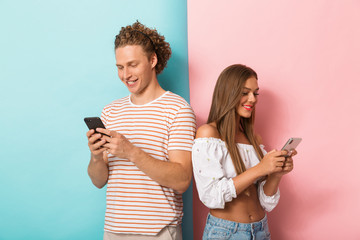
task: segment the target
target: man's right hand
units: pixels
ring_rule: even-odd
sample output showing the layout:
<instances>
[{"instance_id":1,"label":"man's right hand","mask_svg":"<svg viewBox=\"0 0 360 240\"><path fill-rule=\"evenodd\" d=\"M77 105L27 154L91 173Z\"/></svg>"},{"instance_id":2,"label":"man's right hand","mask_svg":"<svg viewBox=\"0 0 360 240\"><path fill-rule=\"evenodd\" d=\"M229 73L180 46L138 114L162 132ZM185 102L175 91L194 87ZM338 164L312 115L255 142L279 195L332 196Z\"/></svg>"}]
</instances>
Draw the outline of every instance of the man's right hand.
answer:
<instances>
[{"instance_id":1,"label":"man's right hand","mask_svg":"<svg viewBox=\"0 0 360 240\"><path fill-rule=\"evenodd\" d=\"M96 161L103 160L103 154L106 149L103 145L107 142L106 141L100 133L95 133L95 130L91 129L86 133L88 140L88 145L91 152L92 158Z\"/></svg>"}]
</instances>

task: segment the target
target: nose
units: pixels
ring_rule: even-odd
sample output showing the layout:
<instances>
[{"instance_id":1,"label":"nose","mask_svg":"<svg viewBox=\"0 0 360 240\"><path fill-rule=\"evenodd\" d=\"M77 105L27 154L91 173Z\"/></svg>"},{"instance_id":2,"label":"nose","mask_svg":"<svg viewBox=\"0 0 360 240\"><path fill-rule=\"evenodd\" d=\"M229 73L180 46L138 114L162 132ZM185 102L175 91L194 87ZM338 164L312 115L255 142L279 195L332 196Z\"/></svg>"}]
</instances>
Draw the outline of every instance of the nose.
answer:
<instances>
[{"instance_id":1,"label":"nose","mask_svg":"<svg viewBox=\"0 0 360 240\"><path fill-rule=\"evenodd\" d=\"M130 78L131 77L131 73L129 69L130 68L124 67L123 70L122 76L124 80L126 80Z\"/></svg>"},{"instance_id":2,"label":"nose","mask_svg":"<svg viewBox=\"0 0 360 240\"><path fill-rule=\"evenodd\" d=\"M248 101L252 103L255 103L256 101L256 95L255 97L254 93L249 93L249 96Z\"/></svg>"}]
</instances>

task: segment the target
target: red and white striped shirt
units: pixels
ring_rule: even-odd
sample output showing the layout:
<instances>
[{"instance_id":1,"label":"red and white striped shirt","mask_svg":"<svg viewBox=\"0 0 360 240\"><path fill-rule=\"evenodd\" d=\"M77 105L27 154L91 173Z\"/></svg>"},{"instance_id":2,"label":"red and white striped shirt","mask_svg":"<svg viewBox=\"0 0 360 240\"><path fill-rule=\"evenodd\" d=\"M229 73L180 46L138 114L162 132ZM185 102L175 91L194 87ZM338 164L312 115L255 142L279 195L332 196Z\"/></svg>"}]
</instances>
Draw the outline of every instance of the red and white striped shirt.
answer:
<instances>
[{"instance_id":1,"label":"red and white striped shirt","mask_svg":"<svg viewBox=\"0 0 360 240\"><path fill-rule=\"evenodd\" d=\"M146 175L127 159L121 159L109 154L109 177L107 187L107 207L105 217L105 231L119 233L134 234L155 235L168 225L173 226L180 224L183 214L182 210L183 206L182 195L169 188L160 185ZM132 143L155 158L164 161L169 161L168 150L180 150L191 151L196 127L194 114L189 104L181 97L171 92L165 92L162 96L151 102L144 105L134 105L128 96L113 102L104 108L101 117L107 129L116 131L122 134Z\"/></svg>"}]
</instances>

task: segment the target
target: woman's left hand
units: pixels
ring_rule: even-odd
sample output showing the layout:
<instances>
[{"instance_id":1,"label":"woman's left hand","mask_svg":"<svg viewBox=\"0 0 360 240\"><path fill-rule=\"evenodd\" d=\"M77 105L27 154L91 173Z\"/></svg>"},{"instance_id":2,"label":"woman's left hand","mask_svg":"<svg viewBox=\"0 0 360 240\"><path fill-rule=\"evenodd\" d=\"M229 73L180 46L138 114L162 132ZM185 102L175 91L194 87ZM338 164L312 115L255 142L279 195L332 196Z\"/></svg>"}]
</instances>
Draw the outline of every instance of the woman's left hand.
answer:
<instances>
[{"instance_id":1,"label":"woman's left hand","mask_svg":"<svg viewBox=\"0 0 360 240\"><path fill-rule=\"evenodd\" d=\"M292 157L296 155L297 153L297 151L296 150L292 150L289 155L284 162L281 172L271 174L271 175L282 176L292 171L294 167L294 165Z\"/></svg>"}]
</instances>

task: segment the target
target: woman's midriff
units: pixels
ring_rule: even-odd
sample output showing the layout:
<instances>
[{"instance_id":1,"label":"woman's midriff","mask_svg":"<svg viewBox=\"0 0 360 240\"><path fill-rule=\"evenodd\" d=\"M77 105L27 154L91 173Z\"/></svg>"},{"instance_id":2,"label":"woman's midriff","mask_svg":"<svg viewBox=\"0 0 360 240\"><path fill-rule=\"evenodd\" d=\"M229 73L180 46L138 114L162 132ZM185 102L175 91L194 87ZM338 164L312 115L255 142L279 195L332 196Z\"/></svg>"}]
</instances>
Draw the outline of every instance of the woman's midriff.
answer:
<instances>
[{"instance_id":1,"label":"woman's midriff","mask_svg":"<svg viewBox=\"0 0 360 240\"><path fill-rule=\"evenodd\" d=\"M240 194L230 202L226 203L224 209L210 209L210 214L218 218L241 223L248 223L255 222L259 221L265 217L265 212L261 206L258 198L257 189L255 185L251 185L248 189Z\"/></svg>"}]
</instances>

